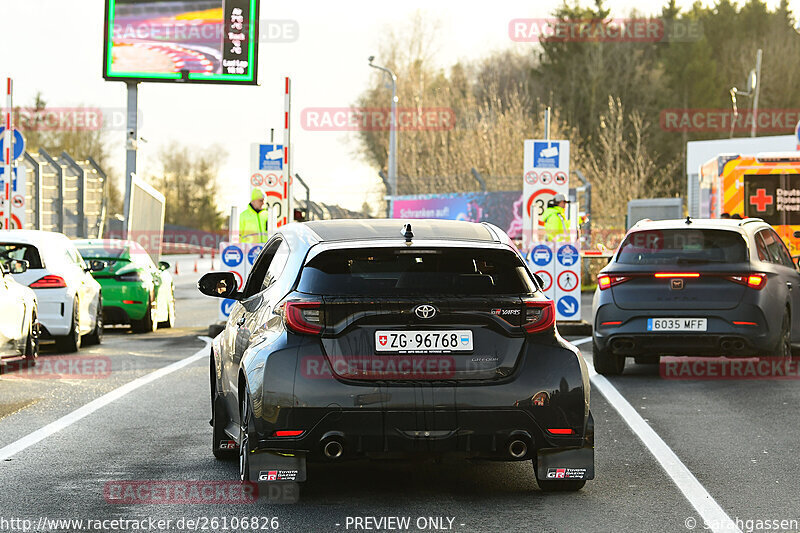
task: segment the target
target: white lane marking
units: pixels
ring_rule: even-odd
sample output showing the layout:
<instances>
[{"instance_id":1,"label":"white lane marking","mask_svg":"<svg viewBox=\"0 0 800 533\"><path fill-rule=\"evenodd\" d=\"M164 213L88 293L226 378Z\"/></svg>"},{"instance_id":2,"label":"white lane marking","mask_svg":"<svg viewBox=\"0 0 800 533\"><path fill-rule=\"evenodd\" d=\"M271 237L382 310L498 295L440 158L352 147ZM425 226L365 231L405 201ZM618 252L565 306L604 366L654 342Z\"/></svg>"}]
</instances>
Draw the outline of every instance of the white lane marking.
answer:
<instances>
[{"instance_id":1,"label":"white lane marking","mask_svg":"<svg viewBox=\"0 0 800 533\"><path fill-rule=\"evenodd\" d=\"M211 341L209 337L197 337L206 343L204 347L193 355L161 368L127 383L113 390L58 419L0 449L0 461L6 460L23 450L41 441L133 391L197 361L209 355L208 351Z\"/></svg>"},{"instance_id":2,"label":"white lane marking","mask_svg":"<svg viewBox=\"0 0 800 533\"><path fill-rule=\"evenodd\" d=\"M596 373L590 361L586 360L591 382L618 412L626 423L648 449L704 521L700 526L714 532L742 532L678 457L614 386L603 376ZM575 346L592 342L592 337L585 337L571 342Z\"/></svg>"}]
</instances>

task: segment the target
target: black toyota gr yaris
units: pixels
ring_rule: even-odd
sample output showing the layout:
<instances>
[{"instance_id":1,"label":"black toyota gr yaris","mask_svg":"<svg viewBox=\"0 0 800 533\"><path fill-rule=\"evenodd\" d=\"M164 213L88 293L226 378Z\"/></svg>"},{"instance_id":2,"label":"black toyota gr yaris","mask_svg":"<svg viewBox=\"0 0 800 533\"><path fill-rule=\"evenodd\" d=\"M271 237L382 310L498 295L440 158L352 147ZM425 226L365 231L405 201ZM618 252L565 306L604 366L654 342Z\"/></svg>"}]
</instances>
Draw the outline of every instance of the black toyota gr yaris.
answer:
<instances>
[{"instance_id":1,"label":"black toyota gr yaris","mask_svg":"<svg viewBox=\"0 0 800 533\"><path fill-rule=\"evenodd\" d=\"M198 286L203 294L236 300L223 332L212 343L210 371L214 455L219 458L239 454L241 479L256 482L306 481L306 462L339 462L354 458L439 457L446 455L502 461L531 461L541 490L577 490L594 477L594 430L589 405L589 382L586 366L578 350L560 337L555 329L553 301L546 299L509 237L493 225L448 221L338 220L290 224L279 229L264 247L240 292L233 273L216 272L203 275Z\"/></svg>"}]
</instances>

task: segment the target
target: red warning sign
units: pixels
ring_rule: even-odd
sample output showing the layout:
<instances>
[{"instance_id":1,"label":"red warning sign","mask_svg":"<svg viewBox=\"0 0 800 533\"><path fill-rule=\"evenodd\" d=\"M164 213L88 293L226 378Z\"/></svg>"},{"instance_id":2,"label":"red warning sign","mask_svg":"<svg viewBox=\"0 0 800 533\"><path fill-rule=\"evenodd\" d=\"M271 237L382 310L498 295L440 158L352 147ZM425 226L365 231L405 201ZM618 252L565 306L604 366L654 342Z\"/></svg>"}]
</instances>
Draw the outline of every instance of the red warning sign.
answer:
<instances>
[{"instance_id":1,"label":"red warning sign","mask_svg":"<svg viewBox=\"0 0 800 533\"><path fill-rule=\"evenodd\" d=\"M24 207L25 203L25 198L21 195L14 195L12 199L12 203L15 208L20 208Z\"/></svg>"},{"instance_id":2,"label":"red warning sign","mask_svg":"<svg viewBox=\"0 0 800 533\"><path fill-rule=\"evenodd\" d=\"M264 180L264 184L268 187L277 187L282 181L282 175L274 174L275 173L270 173L265 175Z\"/></svg>"},{"instance_id":3,"label":"red warning sign","mask_svg":"<svg viewBox=\"0 0 800 533\"><path fill-rule=\"evenodd\" d=\"M537 172L533 171L530 171L525 174L524 178L527 183L532 185L537 183L538 181L538 176Z\"/></svg>"},{"instance_id":4,"label":"red warning sign","mask_svg":"<svg viewBox=\"0 0 800 533\"><path fill-rule=\"evenodd\" d=\"M561 290L567 292L575 290L579 288L578 278L577 274L573 271L569 270L565 270L558 274L557 281L558 285Z\"/></svg>"},{"instance_id":5,"label":"red warning sign","mask_svg":"<svg viewBox=\"0 0 800 533\"><path fill-rule=\"evenodd\" d=\"M549 185L553 182L553 178L552 174L548 171L543 171L540 176L541 182L544 185Z\"/></svg>"},{"instance_id":6,"label":"red warning sign","mask_svg":"<svg viewBox=\"0 0 800 533\"><path fill-rule=\"evenodd\" d=\"M548 272L544 270L540 270L535 273L541 277L544 282L545 286L543 287L543 291L549 291L552 286L552 275Z\"/></svg>"},{"instance_id":7,"label":"red warning sign","mask_svg":"<svg viewBox=\"0 0 800 533\"><path fill-rule=\"evenodd\" d=\"M262 175L258 173L256 173L251 176L250 181L251 185L254 187L259 187L263 185L264 181L264 179Z\"/></svg>"},{"instance_id":8,"label":"red warning sign","mask_svg":"<svg viewBox=\"0 0 800 533\"><path fill-rule=\"evenodd\" d=\"M563 185L567 183L567 175L564 171L559 171L555 173L555 175L554 180L556 185Z\"/></svg>"}]
</instances>

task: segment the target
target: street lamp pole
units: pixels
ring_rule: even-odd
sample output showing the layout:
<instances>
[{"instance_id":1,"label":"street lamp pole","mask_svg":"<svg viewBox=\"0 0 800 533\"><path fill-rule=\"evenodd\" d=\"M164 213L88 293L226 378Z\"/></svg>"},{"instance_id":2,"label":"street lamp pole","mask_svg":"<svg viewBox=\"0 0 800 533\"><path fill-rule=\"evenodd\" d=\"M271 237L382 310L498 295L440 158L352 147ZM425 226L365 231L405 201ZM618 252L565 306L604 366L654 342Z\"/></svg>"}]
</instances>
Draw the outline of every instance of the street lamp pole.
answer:
<instances>
[{"instance_id":1,"label":"street lamp pole","mask_svg":"<svg viewBox=\"0 0 800 533\"><path fill-rule=\"evenodd\" d=\"M398 100L397 93L397 77L391 69L373 64L374 56L368 58L370 66L384 72L389 75L392 83L392 96L390 126L389 152L388 171L388 179L391 189L389 192L391 196L396 196L397 192L397 104Z\"/></svg>"}]
</instances>

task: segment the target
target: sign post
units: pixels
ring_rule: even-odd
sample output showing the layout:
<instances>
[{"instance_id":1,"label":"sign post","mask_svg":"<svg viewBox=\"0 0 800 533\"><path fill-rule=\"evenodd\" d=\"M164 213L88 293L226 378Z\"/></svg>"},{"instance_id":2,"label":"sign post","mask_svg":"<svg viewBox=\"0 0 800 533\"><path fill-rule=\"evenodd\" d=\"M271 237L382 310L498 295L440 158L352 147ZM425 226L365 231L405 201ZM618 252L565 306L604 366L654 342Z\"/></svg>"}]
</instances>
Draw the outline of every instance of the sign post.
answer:
<instances>
[{"instance_id":1,"label":"sign post","mask_svg":"<svg viewBox=\"0 0 800 533\"><path fill-rule=\"evenodd\" d=\"M285 169L284 180L284 194L286 209L285 216L280 219L278 226L288 223L293 221L292 180L292 166L290 157L291 137L291 123L290 119L291 111L291 81L289 77L285 77L285 98L284 98L285 112L284 149L284 165Z\"/></svg>"},{"instance_id":2,"label":"sign post","mask_svg":"<svg viewBox=\"0 0 800 533\"><path fill-rule=\"evenodd\" d=\"M2 228L7 229L11 227L10 222L10 209L12 174L12 157L14 152L13 101L12 93L13 89L13 82L10 76L7 80L7 88L5 117L5 134L3 155L5 182L3 189L0 193L2 196L3 207Z\"/></svg>"}]
</instances>

